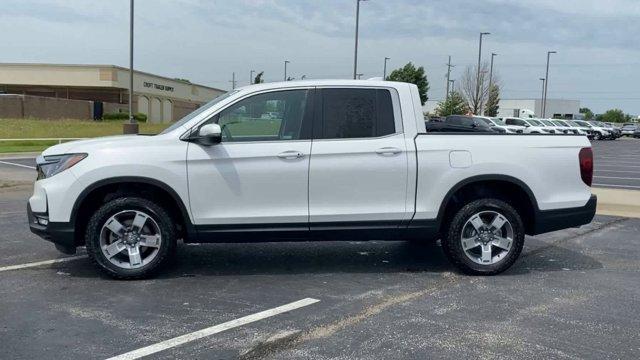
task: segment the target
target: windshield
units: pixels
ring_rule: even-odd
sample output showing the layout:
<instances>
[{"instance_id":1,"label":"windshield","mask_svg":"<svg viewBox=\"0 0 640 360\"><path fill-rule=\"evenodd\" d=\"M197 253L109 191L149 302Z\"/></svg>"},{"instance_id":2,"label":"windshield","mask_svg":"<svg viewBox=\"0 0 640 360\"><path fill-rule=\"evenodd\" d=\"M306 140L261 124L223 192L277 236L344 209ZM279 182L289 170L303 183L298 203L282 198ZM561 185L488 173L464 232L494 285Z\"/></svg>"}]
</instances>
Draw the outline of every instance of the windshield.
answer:
<instances>
[{"instance_id":1,"label":"windshield","mask_svg":"<svg viewBox=\"0 0 640 360\"><path fill-rule=\"evenodd\" d=\"M490 119L496 124L500 126L506 126L506 124L502 119L498 118L494 118L496 117Z\"/></svg>"},{"instance_id":2,"label":"windshield","mask_svg":"<svg viewBox=\"0 0 640 360\"><path fill-rule=\"evenodd\" d=\"M486 124L490 126L494 126L494 124L490 119L482 118L481 118Z\"/></svg>"},{"instance_id":3,"label":"windshield","mask_svg":"<svg viewBox=\"0 0 640 360\"><path fill-rule=\"evenodd\" d=\"M564 127L568 127L566 126L568 125L558 120L554 120L553 123L558 126Z\"/></svg>"},{"instance_id":4,"label":"windshield","mask_svg":"<svg viewBox=\"0 0 640 360\"><path fill-rule=\"evenodd\" d=\"M588 122L584 121L573 121L576 123L580 126L583 127L593 127Z\"/></svg>"},{"instance_id":5,"label":"windshield","mask_svg":"<svg viewBox=\"0 0 640 360\"><path fill-rule=\"evenodd\" d=\"M187 115L170 126L159 134L165 134L170 132L182 126L186 123L202 113L209 108L214 105L225 99L238 92L239 91L230 91L215 98Z\"/></svg>"},{"instance_id":6,"label":"windshield","mask_svg":"<svg viewBox=\"0 0 640 360\"><path fill-rule=\"evenodd\" d=\"M541 120L545 125L550 126L555 126L555 124L548 120Z\"/></svg>"},{"instance_id":7,"label":"windshield","mask_svg":"<svg viewBox=\"0 0 640 360\"><path fill-rule=\"evenodd\" d=\"M543 124L539 121L531 119L527 119L527 120L531 125L538 126L543 126Z\"/></svg>"}]
</instances>

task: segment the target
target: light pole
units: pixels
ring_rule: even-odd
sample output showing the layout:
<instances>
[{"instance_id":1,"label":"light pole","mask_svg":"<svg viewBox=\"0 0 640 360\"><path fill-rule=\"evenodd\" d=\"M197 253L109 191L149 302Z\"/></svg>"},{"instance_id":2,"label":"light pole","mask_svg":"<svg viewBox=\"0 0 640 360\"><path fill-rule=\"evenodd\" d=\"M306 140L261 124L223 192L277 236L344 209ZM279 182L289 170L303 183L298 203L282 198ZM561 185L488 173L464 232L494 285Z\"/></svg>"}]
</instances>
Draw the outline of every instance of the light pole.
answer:
<instances>
[{"instance_id":1,"label":"light pole","mask_svg":"<svg viewBox=\"0 0 640 360\"><path fill-rule=\"evenodd\" d=\"M356 16L355 37L355 41L354 58L354 62L353 77L354 81L357 77L357 68L358 60L357 62L358 52L358 42L359 22L359 18L360 2L363 1L368 1L366 0L356 0Z\"/></svg>"},{"instance_id":2,"label":"light pole","mask_svg":"<svg viewBox=\"0 0 640 360\"><path fill-rule=\"evenodd\" d=\"M548 85L549 79L548 81L549 75L549 64L550 56L551 54L555 54L558 52L554 51L548 51L547 54L546 72L544 88L544 95L543 106L542 117L546 119L546 113L547 93Z\"/></svg>"},{"instance_id":3,"label":"light pole","mask_svg":"<svg viewBox=\"0 0 640 360\"><path fill-rule=\"evenodd\" d=\"M386 77L387 69L387 61L391 59L389 57L385 57L384 60L383 78L383 81L385 81L387 76Z\"/></svg>"},{"instance_id":4,"label":"light pole","mask_svg":"<svg viewBox=\"0 0 640 360\"><path fill-rule=\"evenodd\" d=\"M134 40L134 0L130 0L130 33L129 60L130 64L129 91L129 103L128 105L129 117L129 121L123 124L123 134L137 134L139 131L139 127L134 117L133 110L133 79L134 75L133 62Z\"/></svg>"},{"instance_id":5,"label":"light pole","mask_svg":"<svg viewBox=\"0 0 640 360\"><path fill-rule=\"evenodd\" d=\"M453 80L449 80L449 81L451 84L451 93L455 92L455 79L451 79Z\"/></svg>"},{"instance_id":6,"label":"light pole","mask_svg":"<svg viewBox=\"0 0 640 360\"><path fill-rule=\"evenodd\" d=\"M455 66L451 64L451 56L448 56L447 73L447 74L446 95L445 100L448 99L449 95L449 88L451 80L450 81L451 68Z\"/></svg>"},{"instance_id":7,"label":"light pole","mask_svg":"<svg viewBox=\"0 0 640 360\"><path fill-rule=\"evenodd\" d=\"M492 53L491 56L490 69L489 86L489 90L491 89L492 83L492 75L493 71L494 57L498 55L497 53Z\"/></svg>"},{"instance_id":8,"label":"light pole","mask_svg":"<svg viewBox=\"0 0 640 360\"><path fill-rule=\"evenodd\" d=\"M542 85L541 102L541 110L540 115L542 115L542 110L543 106L544 99L545 83L546 78L540 78L538 79L542 81ZM540 116L542 117L544 116Z\"/></svg>"},{"instance_id":9,"label":"light pole","mask_svg":"<svg viewBox=\"0 0 640 360\"><path fill-rule=\"evenodd\" d=\"M360 73L359 73L357 75L356 73L356 77L359 81L361 78L364 74Z\"/></svg>"},{"instance_id":10,"label":"light pole","mask_svg":"<svg viewBox=\"0 0 640 360\"><path fill-rule=\"evenodd\" d=\"M284 81L287 81L287 64L291 62L287 60L285 60L284 63Z\"/></svg>"},{"instance_id":11,"label":"light pole","mask_svg":"<svg viewBox=\"0 0 640 360\"><path fill-rule=\"evenodd\" d=\"M481 32L479 38L479 48L478 57L477 74L476 95L476 111L477 113L480 109L480 71L481 64L482 44L482 39L484 35L490 35L490 33L488 32Z\"/></svg>"},{"instance_id":12,"label":"light pole","mask_svg":"<svg viewBox=\"0 0 640 360\"><path fill-rule=\"evenodd\" d=\"M255 72L255 70L251 70L250 73L250 81L249 83L250 85L253 84L253 75Z\"/></svg>"}]
</instances>

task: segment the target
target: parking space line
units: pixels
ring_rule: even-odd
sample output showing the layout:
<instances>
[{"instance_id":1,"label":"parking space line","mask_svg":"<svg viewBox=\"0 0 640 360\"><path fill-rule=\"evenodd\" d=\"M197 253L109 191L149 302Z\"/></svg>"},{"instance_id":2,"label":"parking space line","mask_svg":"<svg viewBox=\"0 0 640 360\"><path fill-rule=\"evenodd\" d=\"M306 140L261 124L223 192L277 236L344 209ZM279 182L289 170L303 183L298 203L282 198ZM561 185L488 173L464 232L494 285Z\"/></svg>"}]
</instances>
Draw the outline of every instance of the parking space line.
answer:
<instances>
[{"instance_id":1,"label":"parking space line","mask_svg":"<svg viewBox=\"0 0 640 360\"><path fill-rule=\"evenodd\" d=\"M297 309L319 302L321 300L310 298L306 298L294 302L253 314L207 328L170 339L145 347L107 359L108 360L132 360L137 359L196 340L206 337L234 328Z\"/></svg>"},{"instance_id":2,"label":"parking space line","mask_svg":"<svg viewBox=\"0 0 640 360\"><path fill-rule=\"evenodd\" d=\"M640 189L640 186L626 185L607 184L594 183L592 186L597 187L612 187L625 188L629 188Z\"/></svg>"},{"instance_id":3,"label":"parking space line","mask_svg":"<svg viewBox=\"0 0 640 360\"><path fill-rule=\"evenodd\" d=\"M43 261L36 262L23 264L0 267L0 272L22 269L47 265L58 263L67 262L75 260L82 259L87 257L87 255L78 255L80 256L75 256Z\"/></svg>"},{"instance_id":4,"label":"parking space line","mask_svg":"<svg viewBox=\"0 0 640 360\"><path fill-rule=\"evenodd\" d=\"M640 178L634 177L620 177L602 176L592 176L595 178L612 179L630 180L640 180Z\"/></svg>"},{"instance_id":5,"label":"parking space line","mask_svg":"<svg viewBox=\"0 0 640 360\"><path fill-rule=\"evenodd\" d=\"M0 161L1 164L12 165L14 166L26 168L34 170L37 169L34 167L21 164L13 163L4 161Z\"/></svg>"}]
</instances>

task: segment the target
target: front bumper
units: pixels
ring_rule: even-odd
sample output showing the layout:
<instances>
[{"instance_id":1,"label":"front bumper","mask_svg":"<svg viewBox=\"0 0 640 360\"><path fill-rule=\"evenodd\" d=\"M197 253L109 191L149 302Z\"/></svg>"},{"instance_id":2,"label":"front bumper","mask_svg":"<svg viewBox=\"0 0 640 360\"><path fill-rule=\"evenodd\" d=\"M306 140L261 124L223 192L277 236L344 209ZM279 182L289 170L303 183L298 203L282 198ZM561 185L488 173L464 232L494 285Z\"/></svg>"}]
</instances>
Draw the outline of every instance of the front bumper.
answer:
<instances>
[{"instance_id":1,"label":"front bumper","mask_svg":"<svg viewBox=\"0 0 640 360\"><path fill-rule=\"evenodd\" d=\"M27 211L30 231L35 234L48 241L53 242L58 250L67 254L75 254L76 250L75 235L75 230L71 223L65 222L48 222L48 213L34 213L31 208L31 204L27 204Z\"/></svg>"},{"instance_id":2,"label":"front bumper","mask_svg":"<svg viewBox=\"0 0 640 360\"><path fill-rule=\"evenodd\" d=\"M574 227L576 227L590 223L595 216L597 201L596 195L591 195L591 196L587 203L581 207L572 208L537 211L535 217L535 221L533 229L533 235Z\"/></svg>"}]
</instances>

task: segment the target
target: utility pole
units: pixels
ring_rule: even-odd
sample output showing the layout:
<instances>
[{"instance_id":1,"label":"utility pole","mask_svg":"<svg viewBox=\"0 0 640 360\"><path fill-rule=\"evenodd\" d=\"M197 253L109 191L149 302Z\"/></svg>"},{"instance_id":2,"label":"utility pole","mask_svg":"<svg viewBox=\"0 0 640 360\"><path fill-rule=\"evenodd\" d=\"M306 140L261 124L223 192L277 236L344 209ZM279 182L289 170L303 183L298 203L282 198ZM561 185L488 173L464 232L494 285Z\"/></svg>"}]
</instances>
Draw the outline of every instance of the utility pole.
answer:
<instances>
[{"instance_id":1,"label":"utility pole","mask_svg":"<svg viewBox=\"0 0 640 360\"><path fill-rule=\"evenodd\" d=\"M480 83L480 69L481 65L482 45L482 39L484 35L490 35L490 33L488 32L482 32L480 33L479 42L478 63L477 68L477 74L476 95L476 112L480 111L481 106L480 102L481 102L480 92L481 88Z\"/></svg>"},{"instance_id":2,"label":"utility pole","mask_svg":"<svg viewBox=\"0 0 640 360\"><path fill-rule=\"evenodd\" d=\"M363 75L362 73L358 73L357 75L356 73L356 77L359 81Z\"/></svg>"},{"instance_id":3,"label":"utility pole","mask_svg":"<svg viewBox=\"0 0 640 360\"><path fill-rule=\"evenodd\" d=\"M383 81L386 81L387 77L386 75L387 73L387 61L391 59L389 57L385 57L384 60L383 78Z\"/></svg>"},{"instance_id":4,"label":"utility pole","mask_svg":"<svg viewBox=\"0 0 640 360\"><path fill-rule=\"evenodd\" d=\"M287 60L286 60L284 62L284 81L287 81L288 77L287 79L287 64L291 62Z\"/></svg>"},{"instance_id":5,"label":"utility pole","mask_svg":"<svg viewBox=\"0 0 640 360\"><path fill-rule=\"evenodd\" d=\"M453 80L448 80L450 81L452 85L451 86L451 95L454 91L455 93L455 79L451 79Z\"/></svg>"},{"instance_id":6,"label":"utility pole","mask_svg":"<svg viewBox=\"0 0 640 360\"><path fill-rule=\"evenodd\" d=\"M250 73L250 80L249 84L252 85L253 83L253 75L255 72L255 70L251 70Z\"/></svg>"},{"instance_id":7,"label":"utility pole","mask_svg":"<svg viewBox=\"0 0 640 360\"><path fill-rule=\"evenodd\" d=\"M353 77L354 81L357 77L358 51L358 46L359 24L359 18L360 2L363 1L367 1L365 0L356 0L356 16L355 35L355 39L354 60Z\"/></svg>"},{"instance_id":8,"label":"utility pole","mask_svg":"<svg viewBox=\"0 0 640 360\"><path fill-rule=\"evenodd\" d=\"M451 64L451 56L448 56L447 73L446 93L446 99L444 100L448 99L449 95L449 85L451 81L450 79L451 69L451 68L456 66Z\"/></svg>"},{"instance_id":9,"label":"utility pole","mask_svg":"<svg viewBox=\"0 0 640 360\"><path fill-rule=\"evenodd\" d=\"M544 87L544 96L543 105L542 118L546 118L546 112L547 96L547 92L549 80L549 64L550 56L551 54L555 54L558 52L554 51L548 51L547 54L546 73Z\"/></svg>"},{"instance_id":10,"label":"utility pole","mask_svg":"<svg viewBox=\"0 0 640 360\"><path fill-rule=\"evenodd\" d=\"M544 118L544 116L542 116L542 110L544 101L545 83L545 78L538 79L542 81L542 88L541 101L540 105L541 107L540 111L541 110L539 114L541 115L541 118Z\"/></svg>"},{"instance_id":11,"label":"utility pole","mask_svg":"<svg viewBox=\"0 0 640 360\"><path fill-rule=\"evenodd\" d=\"M235 72L233 72L232 75L232 80L229 81L232 83L232 89L235 89L236 87Z\"/></svg>"},{"instance_id":12,"label":"utility pole","mask_svg":"<svg viewBox=\"0 0 640 360\"><path fill-rule=\"evenodd\" d=\"M130 0L130 27L129 66L130 64L129 70L130 74L129 81L129 102L128 106L129 114L129 119L128 123L123 124L123 134L137 134L139 131L139 126L136 121L134 117L133 110L133 84L134 70L133 66L134 46L134 0Z\"/></svg>"}]
</instances>

